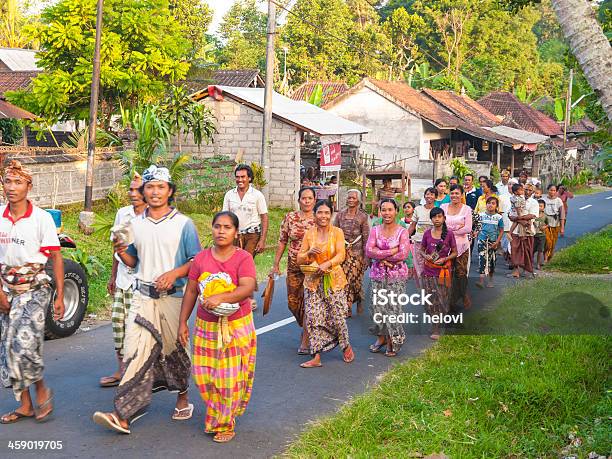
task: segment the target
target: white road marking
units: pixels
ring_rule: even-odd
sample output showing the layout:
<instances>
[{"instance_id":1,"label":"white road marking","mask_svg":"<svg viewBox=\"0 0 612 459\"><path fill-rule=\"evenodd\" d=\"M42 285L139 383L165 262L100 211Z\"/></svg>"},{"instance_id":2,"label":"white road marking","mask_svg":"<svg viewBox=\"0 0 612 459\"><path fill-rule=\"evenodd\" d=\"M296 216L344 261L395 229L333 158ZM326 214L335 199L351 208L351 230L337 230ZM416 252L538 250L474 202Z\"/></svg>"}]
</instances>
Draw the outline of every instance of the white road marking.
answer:
<instances>
[{"instance_id":1,"label":"white road marking","mask_svg":"<svg viewBox=\"0 0 612 459\"><path fill-rule=\"evenodd\" d=\"M584 210L593 206L589 204L579 208L579 210Z\"/></svg>"},{"instance_id":2,"label":"white road marking","mask_svg":"<svg viewBox=\"0 0 612 459\"><path fill-rule=\"evenodd\" d=\"M273 323L262 327L258 329L256 329L256 335L258 336L265 333L284 326L296 321L295 317L290 317Z\"/></svg>"},{"instance_id":3,"label":"white road marking","mask_svg":"<svg viewBox=\"0 0 612 459\"><path fill-rule=\"evenodd\" d=\"M605 199L607 200L612 199L612 195L606 198Z\"/></svg>"}]
</instances>

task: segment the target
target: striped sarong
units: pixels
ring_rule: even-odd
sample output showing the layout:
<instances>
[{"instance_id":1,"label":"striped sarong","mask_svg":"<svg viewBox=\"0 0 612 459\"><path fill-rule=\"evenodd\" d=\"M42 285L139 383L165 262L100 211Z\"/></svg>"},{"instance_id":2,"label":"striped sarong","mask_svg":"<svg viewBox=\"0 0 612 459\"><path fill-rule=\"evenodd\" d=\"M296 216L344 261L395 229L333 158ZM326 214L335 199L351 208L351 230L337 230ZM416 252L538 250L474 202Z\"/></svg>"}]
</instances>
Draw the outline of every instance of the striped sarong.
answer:
<instances>
[{"instance_id":1,"label":"striped sarong","mask_svg":"<svg viewBox=\"0 0 612 459\"><path fill-rule=\"evenodd\" d=\"M111 311L111 317L113 338L115 349L119 356L123 357L124 351L124 343L125 337L126 321L132 302L133 293L131 288L126 289L116 288L115 291Z\"/></svg>"},{"instance_id":2,"label":"striped sarong","mask_svg":"<svg viewBox=\"0 0 612 459\"><path fill-rule=\"evenodd\" d=\"M252 314L229 322L230 333L233 339L222 349L217 349L217 335L219 328L219 323L196 319L193 337L193 348L192 371L195 383L207 408L205 420L205 432L210 433L234 431L235 419L243 414L248 404L252 390L256 359L256 337Z\"/></svg>"}]
</instances>

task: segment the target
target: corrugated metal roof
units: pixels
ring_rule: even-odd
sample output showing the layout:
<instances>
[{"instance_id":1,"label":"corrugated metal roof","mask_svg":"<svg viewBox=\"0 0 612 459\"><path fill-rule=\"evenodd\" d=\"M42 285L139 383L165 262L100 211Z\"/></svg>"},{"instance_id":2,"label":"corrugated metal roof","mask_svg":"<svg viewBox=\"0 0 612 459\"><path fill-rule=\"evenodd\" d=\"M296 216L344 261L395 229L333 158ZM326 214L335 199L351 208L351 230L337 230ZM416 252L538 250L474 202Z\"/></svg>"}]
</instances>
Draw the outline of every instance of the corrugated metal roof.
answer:
<instances>
[{"instance_id":1,"label":"corrugated metal roof","mask_svg":"<svg viewBox=\"0 0 612 459\"><path fill-rule=\"evenodd\" d=\"M35 120L37 116L12 104L0 98L0 119L24 119Z\"/></svg>"},{"instance_id":2,"label":"corrugated metal roof","mask_svg":"<svg viewBox=\"0 0 612 459\"><path fill-rule=\"evenodd\" d=\"M499 135L515 139L521 143L530 144L538 144L546 142L550 137L539 134L523 130L500 125L501 126L487 127L482 128Z\"/></svg>"},{"instance_id":3,"label":"corrugated metal roof","mask_svg":"<svg viewBox=\"0 0 612 459\"><path fill-rule=\"evenodd\" d=\"M317 86L321 85L323 94L321 107L325 107L329 103L341 94L345 92L349 89L348 85L344 82L332 81L318 81L315 80L304 83L294 90L290 97L292 99L298 101L306 101L311 95Z\"/></svg>"},{"instance_id":4,"label":"corrugated metal roof","mask_svg":"<svg viewBox=\"0 0 612 459\"><path fill-rule=\"evenodd\" d=\"M36 65L36 50L32 50L15 48L0 48L0 59L11 71L40 71L43 70Z\"/></svg>"},{"instance_id":5,"label":"corrugated metal roof","mask_svg":"<svg viewBox=\"0 0 612 459\"><path fill-rule=\"evenodd\" d=\"M33 78L37 76L41 72L0 72L0 97L2 97L5 92L9 91L13 91L27 88Z\"/></svg>"},{"instance_id":6,"label":"corrugated metal roof","mask_svg":"<svg viewBox=\"0 0 612 459\"><path fill-rule=\"evenodd\" d=\"M295 101L273 91L272 111L274 117L288 122L305 131L320 135L346 135L368 133L368 128L333 114L306 102ZM253 88L216 86L222 93L262 111L264 106L264 88ZM208 96L208 91L204 91L200 94L196 93L191 96L195 100L199 100Z\"/></svg>"},{"instance_id":7,"label":"corrugated metal roof","mask_svg":"<svg viewBox=\"0 0 612 459\"><path fill-rule=\"evenodd\" d=\"M562 135L563 132L558 123L543 113L521 102L514 94L506 92L493 92L478 100L479 103L495 115L506 117L510 115L513 125L518 125L522 129L543 135L550 136Z\"/></svg>"}]
</instances>

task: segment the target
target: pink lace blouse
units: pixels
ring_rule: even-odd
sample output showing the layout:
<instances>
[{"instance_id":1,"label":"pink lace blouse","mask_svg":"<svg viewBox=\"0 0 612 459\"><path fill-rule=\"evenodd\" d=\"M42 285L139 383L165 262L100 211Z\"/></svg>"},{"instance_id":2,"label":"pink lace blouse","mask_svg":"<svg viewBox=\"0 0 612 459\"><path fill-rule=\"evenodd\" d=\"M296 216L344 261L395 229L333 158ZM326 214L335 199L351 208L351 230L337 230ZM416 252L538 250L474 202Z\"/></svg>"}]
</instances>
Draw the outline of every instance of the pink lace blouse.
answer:
<instances>
[{"instance_id":1,"label":"pink lace blouse","mask_svg":"<svg viewBox=\"0 0 612 459\"><path fill-rule=\"evenodd\" d=\"M459 213L455 215L449 215L448 210L450 204L443 204L439 207L443 208L446 218L447 227L454 233L457 249L457 256L460 256L468 250L470 246L470 242L468 236L472 231L472 208L464 204L463 204Z\"/></svg>"},{"instance_id":2,"label":"pink lace blouse","mask_svg":"<svg viewBox=\"0 0 612 459\"><path fill-rule=\"evenodd\" d=\"M365 252L367 257L374 260L370 272L370 278L374 280L381 281L385 280L389 281L404 280L409 277L409 271L408 267L404 261L408 256L410 252L410 242L408 231L404 228L399 226L395 233L390 237L385 237L382 233L383 224L371 228L366 246ZM396 254L391 256L391 249L396 247L400 248ZM392 266L387 266L383 261L389 262Z\"/></svg>"}]
</instances>

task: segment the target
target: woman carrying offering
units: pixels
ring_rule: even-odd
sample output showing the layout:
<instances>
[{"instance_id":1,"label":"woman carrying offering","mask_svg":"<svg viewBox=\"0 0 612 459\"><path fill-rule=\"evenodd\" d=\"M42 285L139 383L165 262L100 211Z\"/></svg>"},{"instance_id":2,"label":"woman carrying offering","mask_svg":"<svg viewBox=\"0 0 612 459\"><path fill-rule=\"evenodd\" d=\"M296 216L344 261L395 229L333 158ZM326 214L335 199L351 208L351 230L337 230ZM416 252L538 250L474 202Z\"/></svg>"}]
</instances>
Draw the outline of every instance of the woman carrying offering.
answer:
<instances>
[{"instance_id":1,"label":"woman carrying offering","mask_svg":"<svg viewBox=\"0 0 612 459\"><path fill-rule=\"evenodd\" d=\"M304 310L304 275L300 270L297 258L305 232L316 225L313 210L315 202L315 192L313 188L301 188L298 195L300 210L287 213L281 224L279 241L272 269L268 276L272 277L280 274L279 264L286 247L288 246L288 257L286 283L288 308L294 316L299 326L303 328ZM298 355L309 355L309 341L307 331L303 329L301 337L301 343L298 349Z\"/></svg>"},{"instance_id":2,"label":"woman carrying offering","mask_svg":"<svg viewBox=\"0 0 612 459\"><path fill-rule=\"evenodd\" d=\"M434 208L429 212L433 227L425 232L421 246L425 264L421 281L426 293L432 295L429 300L431 304L426 305L426 312L430 315L441 315L449 312L449 291L451 284L451 271L452 261L457 255L457 249L454 234L446 227L444 211L439 208ZM434 322L430 339L439 340L439 324Z\"/></svg>"},{"instance_id":3,"label":"woman carrying offering","mask_svg":"<svg viewBox=\"0 0 612 459\"><path fill-rule=\"evenodd\" d=\"M450 300L450 305L451 311L455 309L457 302L462 298L464 308L468 310L471 306L471 299L467 290L469 267L470 269L470 241L468 237L472 231L472 209L468 206L460 202L464 191L462 185L454 185L451 189L450 195L451 199L451 203L440 206L445 213L447 228L453 232L457 248L457 256L454 262Z\"/></svg>"},{"instance_id":4,"label":"woman carrying offering","mask_svg":"<svg viewBox=\"0 0 612 459\"><path fill-rule=\"evenodd\" d=\"M344 233L346 248L346 257L342 265L348 283L346 289L348 310L347 311L347 317L352 317L352 307L353 303L357 302L357 314L363 313L363 276L367 266L364 250L365 243L367 242L369 233L368 216L361 208L361 191L354 189L348 191L347 196L347 208L341 211L336 215L335 223Z\"/></svg>"},{"instance_id":5,"label":"woman carrying offering","mask_svg":"<svg viewBox=\"0 0 612 459\"><path fill-rule=\"evenodd\" d=\"M233 244L238 234L238 216L226 211L215 214L212 225L213 247L202 251L195 257L191 266L181 308L178 335L179 340L185 347L189 339L188 321L197 299L198 306L193 339L192 374L206 406L205 432L214 434L213 441L223 443L232 440L235 435L235 420L244 413L252 393L256 356L256 336L250 300L256 286L256 274L254 262L249 253Z\"/></svg>"},{"instance_id":6,"label":"woman carrying offering","mask_svg":"<svg viewBox=\"0 0 612 459\"><path fill-rule=\"evenodd\" d=\"M309 337L310 351L314 358L301 364L302 368L322 367L320 353L329 351L339 344L343 351L343 358L346 363L354 361L354 353L350 344L345 315L348 309L345 290L347 285L347 280L341 265L345 258L345 241L343 231L331 224L333 210L330 202L326 200L319 200L314 207L316 226L306 231L297 260L306 274L304 281L304 306L305 312L304 327Z\"/></svg>"},{"instance_id":7,"label":"woman carrying offering","mask_svg":"<svg viewBox=\"0 0 612 459\"><path fill-rule=\"evenodd\" d=\"M557 186L550 184L547 189L549 193L542 198L545 203L545 213L548 218L548 225L545 230L546 238L546 244L545 259L548 263L552 258L559 235L559 234L564 235L566 217L565 214L565 208L562 200L557 195Z\"/></svg>"},{"instance_id":8,"label":"woman carrying offering","mask_svg":"<svg viewBox=\"0 0 612 459\"><path fill-rule=\"evenodd\" d=\"M377 292L384 290L400 295L406 293L406 282L409 277L409 268L404 261L410 252L411 248L408 230L396 223L396 217L399 209L396 202L392 199L382 199L380 207L383 220L382 225L374 227L370 233L366 247L366 256L373 259L370 275L372 283L373 298L371 310L374 325L369 329L377 338L376 342L370 346L370 352L379 353L382 347L386 346L385 356L394 357L400 349L405 340L405 332L402 324L395 321L384 320L384 318L393 316L398 317L403 313L401 304L387 297L385 302L382 298L377 298Z\"/></svg>"}]
</instances>

